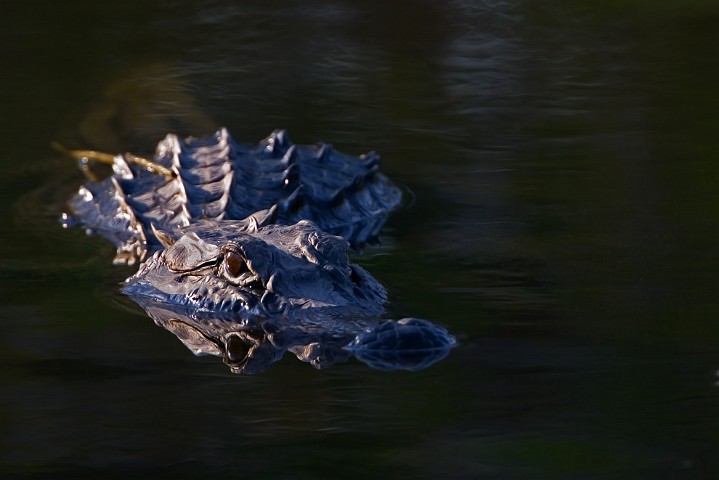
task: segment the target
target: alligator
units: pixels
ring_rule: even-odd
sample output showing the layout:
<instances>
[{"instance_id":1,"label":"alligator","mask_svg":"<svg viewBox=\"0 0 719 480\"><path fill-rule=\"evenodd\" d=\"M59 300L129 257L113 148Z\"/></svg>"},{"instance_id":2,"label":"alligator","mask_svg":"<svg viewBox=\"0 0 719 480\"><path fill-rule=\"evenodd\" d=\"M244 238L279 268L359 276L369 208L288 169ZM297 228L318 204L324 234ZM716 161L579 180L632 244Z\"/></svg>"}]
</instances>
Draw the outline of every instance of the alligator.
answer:
<instances>
[{"instance_id":1,"label":"alligator","mask_svg":"<svg viewBox=\"0 0 719 480\"><path fill-rule=\"evenodd\" d=\"M388 214L400 204L402 193L379 169L379 156L374 152L358 157L339 153L327 145L304 146L292 144L284 131L276 131L256 146L238 145L224 128L211 137L181 140L170 134L159 144L152 161L126 154L112 157L113 174L104 180L86 182L69 202L71 213L62 215L64 226L81 226L110 240L117 248L115 263L131 265L139 263L138 271L124 281L121 289L159 325L172 332L196 354L220 355L234 373L258 373L289 351L318 369L354 357L374 368L419 370L443 358L457 341L445 329L425 320L407 318L395 321L387 318L387 291L369 272L349 260L349 252L375 242Z\"/></svg>"}]
</instances>

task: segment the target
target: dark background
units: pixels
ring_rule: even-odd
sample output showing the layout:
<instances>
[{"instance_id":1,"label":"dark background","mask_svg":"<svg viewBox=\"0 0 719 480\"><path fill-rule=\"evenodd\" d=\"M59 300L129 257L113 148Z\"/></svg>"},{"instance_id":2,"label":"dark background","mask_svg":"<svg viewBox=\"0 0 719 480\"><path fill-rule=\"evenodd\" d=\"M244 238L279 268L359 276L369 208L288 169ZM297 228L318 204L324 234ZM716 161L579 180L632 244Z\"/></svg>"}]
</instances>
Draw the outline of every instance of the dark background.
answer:
<instances>
[{"instance_id":1,"label":"dark background","mask_svg":"<svg viewBox=\"0 0 719 480\"><path fill-rule=\"evenodd\" d=\"M260 478L714 478L719 475L717 414L719 235L719 7L714 1L544 1L132 2L0 2L0 476L30 478L162 477L205 478L219 474ZM385 173L412 191L410 205L390 218L381 246L357 259L389 287L398 315L414 315L446 326L461 341L446 360L422 372L382 373L353 362L318 371L289 355L260 376L236 377L216 358L193 356L176 338L121 302L116 287L130 272L110 265L114 248L100 239L61 229L57 220L65 202L83 180L73 163L50 150L51 140L73 147L150 154L166 132L202 136L226 125L237 140L253 143L280 127L297 143L327 142L348 153L380 152Z\"/></svg>"}]
</instances>

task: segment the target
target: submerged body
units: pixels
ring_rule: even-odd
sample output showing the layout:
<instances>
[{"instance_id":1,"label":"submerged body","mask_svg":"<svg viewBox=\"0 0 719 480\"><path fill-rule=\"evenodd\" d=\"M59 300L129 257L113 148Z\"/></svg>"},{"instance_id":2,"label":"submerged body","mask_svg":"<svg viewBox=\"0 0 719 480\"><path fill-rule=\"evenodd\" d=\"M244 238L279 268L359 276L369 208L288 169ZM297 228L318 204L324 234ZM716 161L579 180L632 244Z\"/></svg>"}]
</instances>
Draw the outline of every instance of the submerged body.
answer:
<instances>
[{"instance_id":1,"label":"submerged body","mask_svg":"<svg viewBox=\"0 0 719 480\"><path fill-rule=\"evenodd\" d=\"M390 209L399 205L400 191L378 172L378 158L375 154L361 158L338 154L325 147L297 147L289 143L284 132L276 132L254 149L237 146L224 130L209 139L187 141L183 150L171 135L160 145L154 161L171 165L175 174L166 178L131 166L121 157L114 159L114 175L105 181L85 184L71 201L72 217L66 216L66 225L79 224L112 240L118 248L116 263L141 263L137 272L125 281L121 291L141 306L156 322L174 333L197 354L222 354L236 373L258 372L288 351L320 368L353 355L377 369L420 369L444 357L455 342L446 330L423 320L405 319L396 322L384 319L387 294L383 286L361 267L349 261L349 248L360 246L376 237ZM233 219L251 209L250 216ZM269 208L255 208L271 201Z\"/></svg>"}]
</instances>

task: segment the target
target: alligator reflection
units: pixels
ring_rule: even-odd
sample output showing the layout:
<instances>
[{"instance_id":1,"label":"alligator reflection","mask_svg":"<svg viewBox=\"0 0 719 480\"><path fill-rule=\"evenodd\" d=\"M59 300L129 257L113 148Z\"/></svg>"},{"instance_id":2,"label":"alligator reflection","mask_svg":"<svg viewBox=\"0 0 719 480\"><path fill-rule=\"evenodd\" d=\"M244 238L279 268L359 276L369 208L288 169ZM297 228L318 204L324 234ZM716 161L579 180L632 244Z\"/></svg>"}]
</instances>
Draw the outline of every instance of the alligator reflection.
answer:
<instances>
[{"instance_id":1,"label":"alligator reflection","mask_svg":"<svg viewBox=\"0 0 719 480\"><path fill-rule=\"evenodd\" d=\"M373 368L383 370L421 370L443 359L455 344L455 339L443 328L424 320L408 318L397 321L388 320L346 319L338 322L336 318L310 318L304 321L276 319L244 318L218 312L208 312L155 302L145 298L133 298L159 326L171 332L196 355L220 356L234 374L252 374L262 372L289 352L318 369L346 361L353 356Z\"/></svg>"}]
</instances>

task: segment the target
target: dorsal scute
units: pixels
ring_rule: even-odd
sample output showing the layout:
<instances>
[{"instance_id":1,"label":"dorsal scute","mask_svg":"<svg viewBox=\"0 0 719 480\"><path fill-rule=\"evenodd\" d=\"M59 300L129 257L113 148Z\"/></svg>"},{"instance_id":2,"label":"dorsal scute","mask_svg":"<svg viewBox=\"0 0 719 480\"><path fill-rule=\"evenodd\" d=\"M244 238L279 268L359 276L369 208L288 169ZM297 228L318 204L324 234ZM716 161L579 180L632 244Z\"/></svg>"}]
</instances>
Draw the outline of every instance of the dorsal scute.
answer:
<instances>
[{"instance_id":1,"label":"dorsal scute","mask_svg":"<svg viewBox=\"0 0 719 480\"><path fill-rule=\"evenodd\" d=\"M258 211L278 205L274 221L283 224L292 224L302 220L311 220L322 230L344 237L355 249L375 240L389 212L399 205L402 193L379 170L380 156L373 152L358 156L341 153L328 144L294 145L284 130L276 130L256 145L248 146L236 143L224 127L208 137L182 139L171 133L158 143L153 161L172 170L172 177L154 174L119 159L114 166L116 183L123 191L122 202L108 197L114 188L109 184L89 182L85 190L93 193L92 198L85 199L79 192L70 204L77 222L98 231L115 243L125 249L144 257L148 250L160 248L161 244L149 228L151 224L168 231L187 226L202 219L219 220L241 220ZM130 210L136 223L142 227L142 234L125 224L118 226L117 211Z\"/></svg>"}]
</instances>

